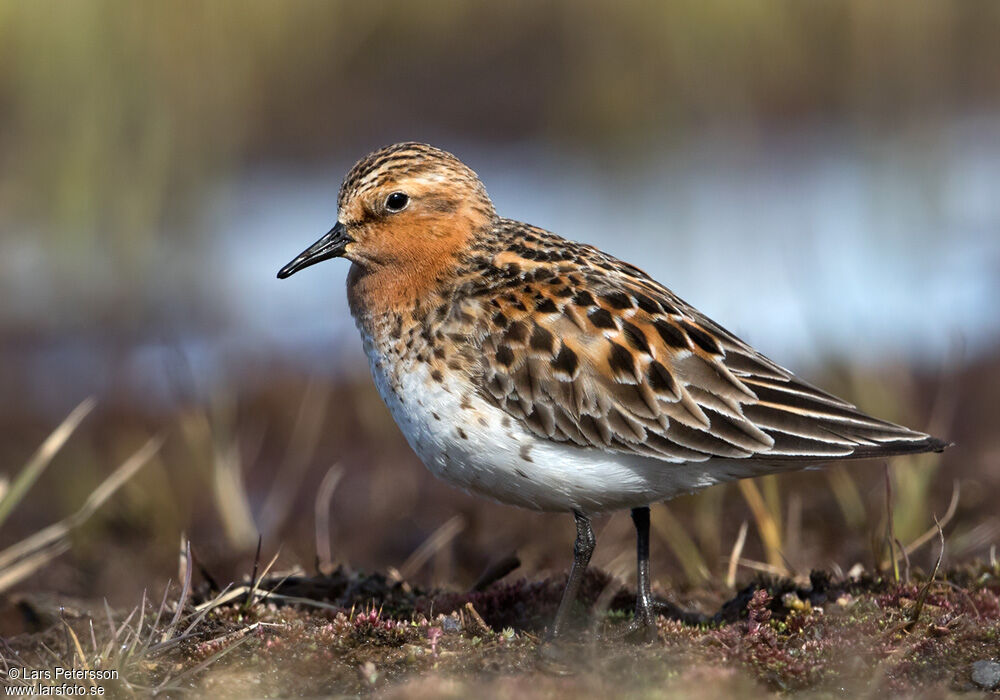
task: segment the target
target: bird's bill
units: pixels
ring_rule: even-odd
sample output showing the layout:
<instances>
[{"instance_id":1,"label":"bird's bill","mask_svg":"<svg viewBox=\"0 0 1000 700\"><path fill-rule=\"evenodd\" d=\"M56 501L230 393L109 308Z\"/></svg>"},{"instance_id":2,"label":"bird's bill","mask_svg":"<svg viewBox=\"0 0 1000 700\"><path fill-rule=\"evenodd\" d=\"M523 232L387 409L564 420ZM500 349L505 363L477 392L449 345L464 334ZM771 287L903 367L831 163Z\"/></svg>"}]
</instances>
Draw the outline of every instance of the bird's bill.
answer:
<instances>
[{"instance_id":1,"label":"bird's bill","mask_svg":"<svg viewBox=\"0 0 1000 700\"><path fill-rule=\"evenodd\" d=\"M343 255L347 246L352 240L347 234L345 226L339 220L336 225L320 239L301 253L282 268L276 276L280 279L284 279L303 269L320 262Z\"/></svg>"}]
</instances>

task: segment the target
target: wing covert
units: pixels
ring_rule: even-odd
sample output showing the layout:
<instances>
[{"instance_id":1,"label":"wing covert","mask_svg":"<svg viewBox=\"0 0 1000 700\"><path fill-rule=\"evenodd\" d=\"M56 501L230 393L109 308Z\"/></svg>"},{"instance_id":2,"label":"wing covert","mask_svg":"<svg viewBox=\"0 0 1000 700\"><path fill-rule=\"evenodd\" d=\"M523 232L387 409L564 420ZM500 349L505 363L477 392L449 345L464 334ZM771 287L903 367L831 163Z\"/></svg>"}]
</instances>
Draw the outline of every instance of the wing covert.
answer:
<instances>
[{"instance_id":1,"label":"wing covert","mask_svg":"<svg viewBox=\"0 0 1000 700\"><path fill-rule=\"evenodd\" d=\"M705 317L639 270L591 247L557 239L572 248L570 255L502 253L508 292L493 296L490 327L483 335L477 380L482 394L539 436L581 446L653 457L670 462L696 462L715 458L812 461L924 451L945 445L929 436L868 416L849 403L805 383Z\"/></svg>"}]
</instances>

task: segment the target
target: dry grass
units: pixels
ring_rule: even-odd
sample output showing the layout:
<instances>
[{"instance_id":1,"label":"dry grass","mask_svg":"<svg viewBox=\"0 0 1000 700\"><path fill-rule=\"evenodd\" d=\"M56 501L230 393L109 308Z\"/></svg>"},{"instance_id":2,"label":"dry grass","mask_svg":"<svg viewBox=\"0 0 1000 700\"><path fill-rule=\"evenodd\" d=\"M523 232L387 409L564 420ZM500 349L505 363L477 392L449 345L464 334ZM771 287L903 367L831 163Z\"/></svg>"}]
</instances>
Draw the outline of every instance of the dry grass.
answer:
<instances>
[{"instance_id":1,"label":"dry grass","mask_svg":"<svg viewBox=\"0 0 1000 700\"><path fill-rule=\"evenodd\" d=\"M152 438L114 471L88 495L84 503L75 513L30 535L0 551L0 594L27 577L70 549L70 535L80 527L123 485L151 460L162 443L162 439ZM87 399L69 414L62 424L53 431L21 471L10 487L4 489L0 499L0 526L23 500L31 488L72 434L95 405L94 399Z\"/></svg>"}]
</instances>

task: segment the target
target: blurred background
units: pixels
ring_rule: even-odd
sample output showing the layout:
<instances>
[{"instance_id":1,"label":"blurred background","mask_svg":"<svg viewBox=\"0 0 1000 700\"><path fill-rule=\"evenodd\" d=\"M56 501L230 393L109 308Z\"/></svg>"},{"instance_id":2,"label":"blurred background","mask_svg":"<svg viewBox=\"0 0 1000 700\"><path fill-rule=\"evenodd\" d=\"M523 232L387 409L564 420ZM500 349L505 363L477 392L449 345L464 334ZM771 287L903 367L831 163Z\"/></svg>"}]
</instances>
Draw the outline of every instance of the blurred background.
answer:
<instances>
[{"instance_id":1,"label":"blurred background","mask_svg":"<svg viewBox=\"0 0 1000 700\"><path fill-rule=\"evenodd\" d=\"M948 561L990 556L1000 538L1000 419L1000 195L1000 4L828 1L502 3L188 2L155 3L0 3L0 452L7 506L0 515L0 547L10 547L75 512L152 435L163 445L88 518L77 518L31 562L11 555L1 586L23 593L43 590L125 604L177 574L177 542L189 536L197 560L222 584L250 570L259 533L264 561L280 549L279 567L393 569L414 582L468 588L488 564L516 550L526 576L566 570L574 529L566 516L527 514L473 498L433 479L410 452L374 390L343 295L347 263L333 261L279 283L275 271L334 223L339 182L353 162L376 147L401 140L424 140L454 152L480 174L501 213L594 244L636 264L774 359L876 414L956 441L947 454L892 461L893 535L887 539L885 471L877 462L719 487L654 509L654 573L659 587L680 592L724 588L761 570L792 573L886 566L889 539L898 540L916 566L928 566L938 552L927 530L944 517ZM634 557L630 520L620 514L600 519L595 564L630 582ZM97 405L55 451L49 434L88 395ZM745 522L745 546L732 556Z\"/></svg>"}]
</instances>

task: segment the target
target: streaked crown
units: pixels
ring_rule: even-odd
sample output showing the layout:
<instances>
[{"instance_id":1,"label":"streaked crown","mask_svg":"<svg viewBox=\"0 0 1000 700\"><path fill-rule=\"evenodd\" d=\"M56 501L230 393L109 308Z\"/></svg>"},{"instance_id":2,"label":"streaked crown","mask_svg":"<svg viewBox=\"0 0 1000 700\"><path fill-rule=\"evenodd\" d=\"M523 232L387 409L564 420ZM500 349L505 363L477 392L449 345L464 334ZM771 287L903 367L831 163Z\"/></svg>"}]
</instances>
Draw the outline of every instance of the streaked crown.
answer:
<instances>
[{"instance_id":1,"label":"streaked crown","mask_svg":"<svg viewBox=\"0 0 1000 700\"><path fill-rule=\"evenodd\" d=\"M421 142L403 142L384 147L373 152L358 161L347 174L341 186L338 198L338 207L343 210L350 201L371 191L390 187L395 183L425 183L431 189L440 190L442 185L451 185L456 194L471 198L469 203L495 216L492 202L477 174L451 153Z\"/></svg>"}]
</instances>

